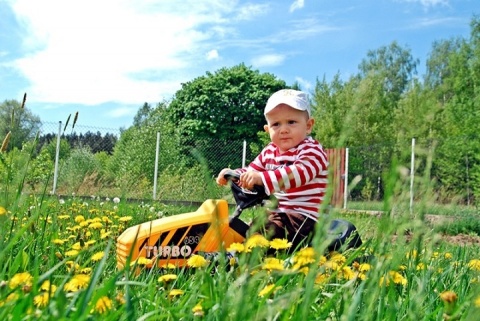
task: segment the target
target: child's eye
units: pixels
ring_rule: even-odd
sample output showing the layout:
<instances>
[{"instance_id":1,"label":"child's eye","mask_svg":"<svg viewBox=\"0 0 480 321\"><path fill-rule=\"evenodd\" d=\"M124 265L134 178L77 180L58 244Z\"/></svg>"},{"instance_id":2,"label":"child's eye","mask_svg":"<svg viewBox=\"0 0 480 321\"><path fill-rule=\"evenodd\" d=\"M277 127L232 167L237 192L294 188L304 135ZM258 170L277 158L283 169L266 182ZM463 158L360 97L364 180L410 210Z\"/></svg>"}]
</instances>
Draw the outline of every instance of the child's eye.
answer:
<instances>
[{"instance_id":1,"label":"child's eye","mask_svg":"<svg viewBox=\"0 0 480 321\"><path fill-rule=\"evenodd\" d=\"M290 124L294 124L297 122L295 120L291 120L287 122Z\"/></svg>"},{"instance_id":2,"label":"child's eye","mask_svg":"<svg viewBox=\"0 0 480 321\"><path fill-rule=\"evenodd\" d=\"M277 121L276 123L272 123L271 126L272 127L278 127L279 125L279 124Z\"/></svg>"}]
</instances>

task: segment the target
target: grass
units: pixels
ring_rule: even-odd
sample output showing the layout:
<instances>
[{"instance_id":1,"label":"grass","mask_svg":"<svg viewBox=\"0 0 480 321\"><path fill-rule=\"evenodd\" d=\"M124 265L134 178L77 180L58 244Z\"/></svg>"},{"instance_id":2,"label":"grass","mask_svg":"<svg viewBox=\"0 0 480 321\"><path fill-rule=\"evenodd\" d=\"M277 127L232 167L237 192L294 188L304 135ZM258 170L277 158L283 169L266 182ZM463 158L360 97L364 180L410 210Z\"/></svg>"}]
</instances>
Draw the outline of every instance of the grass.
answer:
<instances>
[{"instance_id":1,"label":"grass","mask_svg":"<svg viewBox=\"0 0 480 321\"><path fill-rule=\"evenodd\" d=\"M138 269L116 270L115 239L126 227L164 215L172 215L185 211L192 211L191 207L170 206L159 204L141 204L92 199L88 201L75 198L66 199L26 197L1 215L0 259L3 263L0 273L0 319L5 320L68 320L177 320L181 319L218 320L387 320L410 319L435 320L445 315L460 320L472 320L480 314L478 284L480 280L480 258L476 247L455 247L428 241L433 238L423 224L396 220L397 228L384 231L379 230L386 223L383 218L334 212L333 216L351 220L357 225L366 244L359 252L350 251L325 257L321 251L294 268L280 250L275 258L280 264L274 265L263 256L264 248L255 248L252 252L239 254L238 265L231 268L227 263L211 276L212 265L186 268L147 269L138 264L140 274L133 273ZM418 237L408 241L399 236L395 242L391 241L392 234L406 227L416 230ZM365 264L358 261L366 253L374 257ZM164 275L174 275L170 281L158 281ZM315 248L322 249L322 242L317 242ZM301 262L300 257L294 256L295 263Z\"/></svg>"},{"instance_id":2,"label":"grass","mask_svg":"<svg viewBox=\"0 0 480 321\"><path fill-rule=\"evenodd\" d=\"M289 256L279 248L273 258L265 255L266 249L278 247L277 243L249 239L250 251L239 251L235 263L220 256L219 264L202 261L203 257L193 255L188 267L165 266L161 268L147 268L142 260L134 261L123 270L117 269L115 247L116 238L128 227L160 217L195 210L190 206L168 205L159 203L127 202L112 195L110 199L95 197L88 199L73 197L60 198L48 196L46 190L39 196L24 194L22 183L26 170L16 174L11 164L0 152L0 158L8 172L1 174L5 181L0 194L0 320L369 320L480 320L480 259L478 246L456 246L442 242L437 233L424 219L426 213L459 214L458 208L451 208L447 211L421 204L411 214L403 199L390 199L388 203L369 205L368 210L386 211L380 216L359 213L350 209L366 209L355 203L349 203L349 211L331 209L329 218L347 219L356 225L364 242L362 248L335 253L326 253L325 233L320 224L313 245ZM462 208L461 215L471 220L478 212ZM262 209L246 211L243 218L249 220ZM399 195L387 190L386 195Z\"/></svg>"}]
</instances>

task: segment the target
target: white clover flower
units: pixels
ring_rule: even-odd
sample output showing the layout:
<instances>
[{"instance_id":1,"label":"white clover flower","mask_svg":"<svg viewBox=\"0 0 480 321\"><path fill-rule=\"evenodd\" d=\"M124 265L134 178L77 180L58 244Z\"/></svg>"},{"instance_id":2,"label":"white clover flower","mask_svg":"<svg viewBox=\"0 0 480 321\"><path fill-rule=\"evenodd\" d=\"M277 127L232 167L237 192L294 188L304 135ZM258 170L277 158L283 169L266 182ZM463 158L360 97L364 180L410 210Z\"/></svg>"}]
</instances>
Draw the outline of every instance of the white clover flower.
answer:
<instances>
[{"instance_id":1,"label":"white clover flower","mask_svg":"<svg viewBox=\"0 0 480 321\"><path fill-rule=\"evenodd\" d=\"M120 203L120 198L116 197L114 199L113 197L113 202L116 204Z\"/></svg>"},{"instance_id":2,"label":"white clover flower","mask_svg":"<svg viewBox=\"0 0 480 321\"><path fill-rule=\"evenodd\" d=\"M118 210L118 207L115 205L113 208L115 211Z\"/></svg>"},{"instance_id":3,"label":"white clover flower","mask_svg":"<svg viewBox=\"0 0 480 321\"><path fill-rule=\"evenodd\" d=\"M104 202L100 202L99 205L102 207L104 204Z\"/></svg>"},{"instance_id":4,"label":"white clover flower","mask_svg":"<svg viewBox=\"0 0 480 321\"><path fill-rule=\"evenodd\" d=\"M60 200L59 198L59 203L63 205L64 203L65 205L65 200L61 198Z\"/></svg>"},{"instance_id":5,"label":"white clover flower","mask_svg":"<svg viewBox=\"0 0 480 321\"><path fill-rule=\"evenodd\" d=\"M154 208L153 206L149 208L149 211L153 213L155 210L155 206Z\"/></svg>"},{"instance_id":6,"label":"white clover flower","mask_svg":"<svg viewBox=\"0 0 480 321\"><path fill-rule=\"evenodd\" d=\"M109 196L108 198L107 196L105 199L106 202L109 202L110 200Z\"/></svg>"}]
</instances>

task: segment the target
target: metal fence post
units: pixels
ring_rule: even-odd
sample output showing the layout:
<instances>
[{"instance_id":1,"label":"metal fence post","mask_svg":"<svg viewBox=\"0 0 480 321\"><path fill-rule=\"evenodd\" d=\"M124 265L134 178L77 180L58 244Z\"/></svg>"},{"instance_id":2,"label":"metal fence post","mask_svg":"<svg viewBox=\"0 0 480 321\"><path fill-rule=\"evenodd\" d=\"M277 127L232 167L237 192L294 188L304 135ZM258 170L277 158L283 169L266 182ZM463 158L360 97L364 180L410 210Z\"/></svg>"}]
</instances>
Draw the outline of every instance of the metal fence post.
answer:
<instances>
[{"instance_id":1,"label":"metal fence post","mask_svg":"<svg viewBox=\"0 0 480 321\"><path fill-rule=\"evenodd\" d=\"M246 140L243 140L243 146L242 161L242 168L243 168L247 165L245 164L246 162Z\"/></svg>"},{"instance_id":2,"label":"metal fence post","mask_svg":"<svg viewBox=\"0 0 480 321\"><path fill-rule=\"evenodd\" d=\"M59 121L58 133L57 136L56 153L55 158L54 175L53 186L52 190L52 194L55 195L56 191L57 182L58 178L58 169L59 157L60 145L61 135L62 121Z\"/></svg>"},{"instance_id":3,"label":"metal fence post","mask_svg":"<svg viewBox=\"0 0 480 321\"><path fill-rule=\"evenodd\" d=\"M414 180L414 176L415 168L414 170L415 152L415 138L412 138L411 153L411 159L410 178L410 214L414 213L413 212L413 190Z\"/></svg>"},{"instance_id":4,"label":"metal fence post","mask_svg":"<svg viewBox=\"0 0 480 321\"><path fill-rule=\"evenodd\" d=\"M343 209L347 209L348 188L348 170L349 162L348 164L349 158L349 148L346 148L345 151L345 165L344 184L344 196Z\"/></svg>"},{"instance_id":5,"label":"metal fence post","mask_svg":"<svg viewBox=\"0 0 480 321\"><path fill-rule=\"evenodd\" d=\"M154 176L153 198L154 201L156 198L157 185L158 169L159 156L160 138L160 132L157 132L156 149L155 159Z\"/></svg>"}]
</instances>

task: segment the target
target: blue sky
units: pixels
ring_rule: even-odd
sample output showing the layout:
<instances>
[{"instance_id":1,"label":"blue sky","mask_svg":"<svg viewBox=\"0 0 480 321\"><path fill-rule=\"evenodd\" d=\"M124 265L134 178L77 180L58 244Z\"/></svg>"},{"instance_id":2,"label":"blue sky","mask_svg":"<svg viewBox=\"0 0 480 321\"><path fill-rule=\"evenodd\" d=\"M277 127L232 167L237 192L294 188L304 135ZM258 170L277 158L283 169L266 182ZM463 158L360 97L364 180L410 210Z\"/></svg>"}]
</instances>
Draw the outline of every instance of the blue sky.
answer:
<instances>
[{"instance_id":1,"label":"blue sky","mask_svg":"<svg viewBox=\"0 0 480 321\"><path fill-rule=\"evenodd\" d=\"M411 50L413 57L420 60L419 73L421 78L425 71L425 63L433 42L458 37L469 38L471 18L480 14L479 0L257 0L245 1L223 0L49 0L36 1L23 0L0 0L0 102L11 99L21 101L27 92L27 107L45 122L65 122L69 115L79 111L78 125L100 128L117 128L130 126L138 109L146 102L154 106L159 102L170 99L183 83L221 68L243 63L261 72L269 72L291 84L297 81L306 92L311 91L317 79L331 80L338 72L344 80L358 71L358 66L369 50L374 50L396 41L403 47Z\"/></svg>"}]
</instances>

